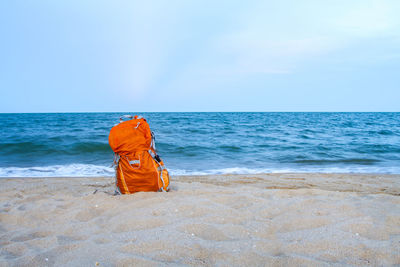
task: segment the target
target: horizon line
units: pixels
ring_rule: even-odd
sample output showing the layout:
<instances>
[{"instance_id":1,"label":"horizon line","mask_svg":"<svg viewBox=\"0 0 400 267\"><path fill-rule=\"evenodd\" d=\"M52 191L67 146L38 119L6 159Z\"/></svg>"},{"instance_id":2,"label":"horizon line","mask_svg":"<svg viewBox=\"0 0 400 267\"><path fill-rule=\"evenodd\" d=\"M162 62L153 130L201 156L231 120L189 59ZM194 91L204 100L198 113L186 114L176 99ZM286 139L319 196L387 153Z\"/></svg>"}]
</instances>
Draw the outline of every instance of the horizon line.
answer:
<instances>
[{"instance_id":1,"label":"horizon line","mask_svg":"<svg viewBox=\"0 0 400 267\"><path fill-rule=\"evenodd\" d=\"M73 114L88 113L400 113L400 111L57 111L53 112L0 112L0 114L62 114L69 113Z\"/></svg>"}]
</instances>

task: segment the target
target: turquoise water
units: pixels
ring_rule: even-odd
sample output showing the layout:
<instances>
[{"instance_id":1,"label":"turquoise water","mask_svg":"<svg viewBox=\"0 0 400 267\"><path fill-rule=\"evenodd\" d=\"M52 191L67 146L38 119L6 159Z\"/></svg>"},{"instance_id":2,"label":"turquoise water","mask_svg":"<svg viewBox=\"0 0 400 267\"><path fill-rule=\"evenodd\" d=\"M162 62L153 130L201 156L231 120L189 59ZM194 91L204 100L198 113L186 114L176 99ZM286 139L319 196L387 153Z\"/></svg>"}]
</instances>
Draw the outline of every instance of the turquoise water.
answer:
<instances>
[{"instance_id":1,"label":"turquoise water","mask_svg":"<svg viewBox=\"0 0 400 267\"><path fill-rule=\"evenodd\" d=\"M131 113L145 116L155 134L157 150L172 174L258 173L263 172L345 172L400 173L400 113L242 113ZM126 113L59 113L55 114L0 114L0 177L29 176L113 176L112 162L113 154L108 145L108 134L111 127L117 123L119 116Z\"/></svg>"}]
</instances>

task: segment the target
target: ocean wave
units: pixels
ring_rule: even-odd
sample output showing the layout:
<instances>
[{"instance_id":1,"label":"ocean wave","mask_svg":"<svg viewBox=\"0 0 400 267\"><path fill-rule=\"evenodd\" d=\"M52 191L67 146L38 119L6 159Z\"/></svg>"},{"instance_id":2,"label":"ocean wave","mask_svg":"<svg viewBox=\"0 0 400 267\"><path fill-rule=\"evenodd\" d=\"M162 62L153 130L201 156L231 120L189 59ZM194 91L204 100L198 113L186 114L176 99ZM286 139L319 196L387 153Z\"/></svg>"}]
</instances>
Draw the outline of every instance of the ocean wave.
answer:
<instances>
[{"instance_id":1,"label":"ocean wave","mask_svg":"<svg viewBox=\"0 0 400 267\"><path fill-rule=\"evenodd\" d=\"M239 174L281 173L369 173L396 174L400 173L400 167L380 167L364 166L362 167L349 167L345 168L341 167L317 168L254 168L238 167L198 170L176 169L168 169L172 176L203 175ZM114 168L110 166L106 166L89 164L71 164L67 165L38 166L34 167L8 167L0 168L0 177L4 178L17 177L110 177L114 176Z\"/></svg>"},{"instance_id":2,"label":"ocean wave","mask_svg":"<svg viewBox=\"0 0 400 267\"><path fill-rule=\"evenodd\" d=\"M114 176L114 169L111 167L97 165L87 164L70 164L68 165L57 165L47 166L25 167L6 167L0 168L0 177L87 177L110 176Z\"/></svg>"},{"instance_id":3,"label":"ocean wave","mask_svg":"<svg viewBox=\"0 0 400 267\"><path fill-rule=\"evenodd\" d=\"M336 164L340 163L349 164L371 165L372 165L381 161L380 160L374 159L353 158L352 158L348 159L342 159L332 160L320 159L316 160L312 159L298 160L293 161L296 163L309 164L316 164L320 165L325 164Z\"/></svg>"},{"instance_id":4,"label":"ocean wave","mask_svg":"<svg viewBox=\"0 0 400 267\"><path fill-rule=\"evenodd\" d=\"M182 176L191 175L211 175L234 174L250 174L273 173L371 173L394 174L400 174L400 167L352 167L344 168L340 167L320 168L254 168L254 169L242 167L234 167L232 168L211 169L209 170L195 171L179 169L173 170L170 171L172 175Z\"/></svg>"},{"instance_id":5,"label":"ocean wave","mask_svg":"<svg viewBox=\"0 0 400 267\"><path fill-rule=\"evenodd\" d=\"M144 114L156 136L157 151L173 174L206 174L280 172L361 172L400 173L395 167L400 165L400 134L399 113L148 113ZM113 171L104 166L112 163L113 153L108 144L108 135L111 127L118 121L120 113L88 113L70 114L0 114L0 176L104 176L112 175Z\"/></svg>"},{"instance_id":6,"label":"ocean wave","mask_svg":"<svg viewBox=\"0 0 400 267\"><path fill-rule=\"evenodd\" d=\"M66 143L61 143L62 138L60 137L49 138L47 141L40 141L42 140L16 143L6 143L0 144L0 154L8 155L12 154L17 155L34 154L38 155L47 154L59 154L80 155L83 153L107 153L112 152L108 144L109 143L90 141L86 142L82 141L74 142L72 144Z\"/></svg>"}]
</instances>

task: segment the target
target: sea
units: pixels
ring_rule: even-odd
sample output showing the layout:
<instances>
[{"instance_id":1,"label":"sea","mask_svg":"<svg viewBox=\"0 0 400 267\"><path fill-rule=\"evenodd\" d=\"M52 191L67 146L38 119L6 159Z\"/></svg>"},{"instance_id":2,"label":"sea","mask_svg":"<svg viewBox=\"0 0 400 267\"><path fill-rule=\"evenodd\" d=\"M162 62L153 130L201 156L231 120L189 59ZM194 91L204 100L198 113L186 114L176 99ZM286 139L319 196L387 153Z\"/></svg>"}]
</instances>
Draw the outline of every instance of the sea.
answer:
<instances>
[{"instance_id":1,"label":"sea","mask_svg":"<svg viewBox=\"0 0 400 267\"><path fill-rule=\"evenodd\" d=\"M246 174L295 172L348 173L379 173L400 174L400 113L338 113L298 112L294 113L278 112L243 112L163 113L120 112L116 113L48 113L0 114L0 177L72 177L95 176L114 176L112 164L114 155L108 144L108 136L111 128L119 122L119 117L124 114L141 115L147 120L156 137L156 149L172 175Z\"/></svg>"}]
</instances>

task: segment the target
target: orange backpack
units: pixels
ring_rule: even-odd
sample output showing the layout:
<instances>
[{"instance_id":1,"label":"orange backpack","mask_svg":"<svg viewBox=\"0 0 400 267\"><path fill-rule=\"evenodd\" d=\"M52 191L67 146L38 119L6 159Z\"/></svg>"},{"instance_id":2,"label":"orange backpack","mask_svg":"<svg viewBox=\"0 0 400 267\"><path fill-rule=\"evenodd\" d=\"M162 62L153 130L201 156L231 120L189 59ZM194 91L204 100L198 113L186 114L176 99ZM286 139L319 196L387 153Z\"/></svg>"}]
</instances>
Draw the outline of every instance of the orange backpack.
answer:
<instances>
[{"instance_id":1,"label":"orange backpack","mask_svg":"<svg viewBox=\"0 0 400 267\"><path fill-rule=\"evenodd\" d=\"M121 194L129 194L141 191L168 191L169 181L169 175L167 170L162 161L156 153L154 135L151 131L148 123L144 118L136 116L125 115L120 118L120 123L112 127L109 136L109 145L115 153L115 157L114 161L116 172L116 184ZM124 118L129 118L131 120L123 121Z\"/></svg>"}]
</instances>

